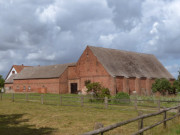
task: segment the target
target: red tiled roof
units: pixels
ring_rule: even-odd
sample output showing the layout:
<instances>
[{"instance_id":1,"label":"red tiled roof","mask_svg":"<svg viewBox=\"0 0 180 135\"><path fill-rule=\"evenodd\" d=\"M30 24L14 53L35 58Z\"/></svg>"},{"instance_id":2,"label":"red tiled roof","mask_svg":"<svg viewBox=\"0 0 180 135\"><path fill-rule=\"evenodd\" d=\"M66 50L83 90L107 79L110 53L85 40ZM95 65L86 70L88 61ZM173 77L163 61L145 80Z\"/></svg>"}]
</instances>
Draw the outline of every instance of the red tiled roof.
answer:
<instances>
[{"instance_id":1,"label":"red tiled roof","mask_svg":"<svg viewBox=\"0 0 180 135\"><path fill-rule=\"evenodd\" d=\"M18 73L20 73L23 68L26 67L32 67L30 66L18 65L13 65L13 66L17 72Z\"/></svg>"}]
</instances>

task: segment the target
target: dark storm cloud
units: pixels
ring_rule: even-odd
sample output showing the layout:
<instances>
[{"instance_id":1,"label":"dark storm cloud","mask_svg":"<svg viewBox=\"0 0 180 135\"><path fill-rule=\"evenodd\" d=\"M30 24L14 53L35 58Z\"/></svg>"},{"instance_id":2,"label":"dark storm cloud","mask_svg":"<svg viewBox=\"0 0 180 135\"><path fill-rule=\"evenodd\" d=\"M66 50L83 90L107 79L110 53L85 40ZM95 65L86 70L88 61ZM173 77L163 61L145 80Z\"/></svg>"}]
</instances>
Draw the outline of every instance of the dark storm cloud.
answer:
<instances>
[{"instance_id":1,"label":"dark storm cloud","mask_svg":"<svg viewBox=\"0 0 180 135\"><path fill-rule=\"evenodd\" d=\"M37 65L44 65L61 63L74 62L79 58L86 45L91 45L141 52L155 54L174 76L176 75L176 71L179 67L180 63L179 59L180 55L179 37L180 33L179 31L180 27L180 2L177 0L135 0L131 1L123 0L55 0L33 0L29 1L23 0L0 0L0 57L1 61L0 70L0 74L5 75L12 64Z\"/></svg>"},{"instance_id":2,"label":"dark storm cloud","mask_svg":"<svg viewBox=\"0 0 180 135\"><path fill-rule=\"evenodd\" d=\"M124 30L129 30L134 27L138 24L141 18L141 7L144 0L135 0L131 1L123 0L108 0L108 3L109 5L113 10L114 15L113 18L114 23L119 27Z\"/></svg>"}]
</instances>

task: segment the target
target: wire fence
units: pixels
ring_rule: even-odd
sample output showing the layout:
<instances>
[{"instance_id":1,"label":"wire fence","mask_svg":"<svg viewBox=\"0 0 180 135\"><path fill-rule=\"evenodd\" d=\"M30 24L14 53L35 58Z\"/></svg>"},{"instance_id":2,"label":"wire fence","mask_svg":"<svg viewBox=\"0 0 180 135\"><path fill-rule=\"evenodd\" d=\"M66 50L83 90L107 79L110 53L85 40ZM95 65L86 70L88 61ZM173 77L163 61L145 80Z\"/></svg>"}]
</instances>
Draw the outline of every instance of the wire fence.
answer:
<instances>
[{"instance_id":1,"label":"wire fence","mask_svg":"<svg viewBox=\"0 0 180 135\"><path fill-rule=\"evenodd\" d=\"M159 111L163 109L163 108L167 108L171 107L176 106L180 103L180 101L157 100L138 100L137 98L131 99L120 99L106 98L108 97L102 98L95 98L92 96L77 95L73 96L56 94L47 94L29 93L2 93L0 94L0 98L1 102L3 100L14 102L29 102L42 104L49 105L61 106L88 107L110 109L129 110L145 110L151 108L151 111Z\"/></svg>"}]
</instances>

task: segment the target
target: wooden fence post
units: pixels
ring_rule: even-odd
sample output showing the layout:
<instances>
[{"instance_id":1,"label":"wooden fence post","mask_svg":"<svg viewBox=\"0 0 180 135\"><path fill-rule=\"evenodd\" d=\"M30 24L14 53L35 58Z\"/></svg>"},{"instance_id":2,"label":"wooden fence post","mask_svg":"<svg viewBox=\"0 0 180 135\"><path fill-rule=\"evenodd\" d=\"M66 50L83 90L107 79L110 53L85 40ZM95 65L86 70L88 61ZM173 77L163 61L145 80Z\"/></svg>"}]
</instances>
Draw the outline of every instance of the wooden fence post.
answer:
<instances>
[{"instance_id":1,"label":"wooden fence post","mask_svg":"<svg viewBox=\"0 0 180 135\"><path fill-rule=\"evenodd\" d=\"M105 97L104 101L105 105L106 110L108 107L108 97Z\"/></svg>"},{"instance_id":2,"label":"wooden fence post","mask_svg":"<svg viewBox=\"0 0 180 135\"><path fill-rule=\"evenodd\" d=\"M135 110L137 111L137 98L135 98L134 103Z\"/></svg>"},{"instance_id":3,"label":"wooden fence post","mask_svg":"<svg viewBox=\"0 0 180 135\"><path fill-rule=\"evenodd\" d=\"M62 96L60 94L60 106L62 106Z\"/></svg>"},{"instance_id":4,"label":"wooden fence post","mask_svg":"<svg viewBox=\"0 0 180 135\"><path fill-rule=\"evenodd\" d=\"M159 112L160 110L160 100L157 100L157 108Z\"/></svg>"},{"instance_id":5,"label":"wooden fence post","mask_svg":"<svg viewBox=\"0 0 180 135\"><path fill-rule=\"evenodd\" d=\"M14 98L14 93L12 93L12 102L14 102L15 96Z\"/></svg>"},{"instance_id":6,"label":"wooden fence post","mask_svg":"<svg viewBox=\"0 0 180 135\"><path fill-rule=\"evenodd\" d=\"M167 114L165 110L164 115L164 122L163 125L165 129L166 127L166 121L165 121L167 117Z\"/></svg>"},{"instance_id":7,"label":"wooden fence post","mask_svg":"<svg viewBox=\"0 0 180 135\"><path fill-rule=\"evenodd\" d=\"M139 120L138 123L138 128L139 130L143 129L143 118ZM142 112L138 112L138 116L140 116L144 114ZM142 135L143 135L143 131L142 133L139 134Z\"/></svg>"},{"instance_id":8,"label":"wooden fence post","mask_svg":"<svg viewBox=\"0 0 180 135\"><path fill-rule=\"evenodd\" d=\"M95 123L94 130L99 129L104 127L104 125L103 124L98 122L99 123ZM103 132L101 132L101 135L103 135Z\"/></svg>"},{"instance_id":9,"label":"wooden fence post","mask_svg":"<svg viewBox=\"0 0 180 135\"><path fill-rule=\"evenodd\" d=\"M179 106L177 109L178 119L180 115L180 103Z\"/></svg>"},{"instance_id":10,"label":"wooden fence post","mask_svg":"<svg viewBox=\"0 0 180 135\"><path fill-rule=\"evenodd\" d=\"M41 95L41 104L45 103L44 102L44 98L42 93Z\"/></svg>"},{"instance_id":11,"label":"wooden fence post","mask_svg":"<svg viewBox=\"0 0 180 135\"><path fill-rule=\"evenodd\" d=\"M84 98L85 97L81 96L81 107L85 106L84 105Z\"/></svg>"},{"instance_id":12,"label":"wooden fence post","mask_svg":"<svg viewBox=\"0 0 180 135\"><path fill-rule=\"evenodd\" d=\"M26 93L26 102L28 102L29 98L28 97L28 93Z\"/></svg>"}]
</instances>

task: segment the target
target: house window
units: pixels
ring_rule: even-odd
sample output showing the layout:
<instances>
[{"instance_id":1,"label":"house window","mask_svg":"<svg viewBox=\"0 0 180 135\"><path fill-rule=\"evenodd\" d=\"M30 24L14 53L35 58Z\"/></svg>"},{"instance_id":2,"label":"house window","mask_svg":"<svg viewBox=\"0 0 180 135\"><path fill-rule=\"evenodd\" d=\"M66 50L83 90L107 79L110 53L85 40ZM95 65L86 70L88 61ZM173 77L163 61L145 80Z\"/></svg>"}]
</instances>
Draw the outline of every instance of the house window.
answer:
<instances>
[{"instance_id":1,"label":"house window","mask_svg":"<svg viewBox=\"0 0 180 135\"><path fill-rule=\"evenodd\" d=\"M28 90L31 91L31 87L29 86L28 85Z\"/></svg>"},{"instance_id":2,"label":"house window","mask_svg":"<svg viewBox=\"0 0 180 135\"><path fill-rule=\"evenodd\" d=\"M12 74L15 74L15 71L12 71Z\"/></svg>"},{"instance_id":3,"label":"house window","mask_svg":"<svg viewBox=\"0 0 180 135\"><path fill-rule=\"evenodd\" d=\"M18 89L19 89L19 86L15 87Z\"/></svg>"},{"instance_id":4,"label":"house window","mask_svg":"<svg viewBox=\"0 0 180 135\"><path fill-rule=\"evenodd\" d=\"M9 90L11 90L11 87L9 87Z\"/></svg>"},{"instance_id":5,"label":"house window","mask_svg":"<svg viewBox=\"0 0 180 135\"><path fill-rule=\"evenodd\" d=\"M26 90L26 86L24 86L23 88L24 92Z\"/></svg>"}]
</instances>

